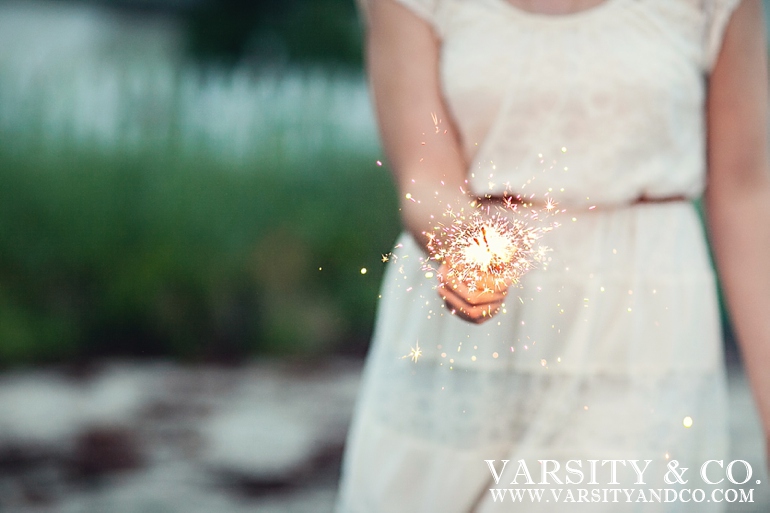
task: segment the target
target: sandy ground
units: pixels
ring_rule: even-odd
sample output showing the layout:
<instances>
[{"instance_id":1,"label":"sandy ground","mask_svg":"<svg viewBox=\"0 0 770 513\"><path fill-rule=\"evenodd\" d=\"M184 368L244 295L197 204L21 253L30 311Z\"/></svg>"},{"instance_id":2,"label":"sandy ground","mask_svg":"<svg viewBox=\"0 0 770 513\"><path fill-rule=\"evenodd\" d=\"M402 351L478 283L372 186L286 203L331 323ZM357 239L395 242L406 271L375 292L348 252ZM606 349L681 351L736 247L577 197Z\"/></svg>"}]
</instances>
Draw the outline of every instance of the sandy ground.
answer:
<instances>
[{"instance_id":1,"label":"sandy ground","mask_svg":"<svg viewBox=\"0 0 770 513\"><path fill-rule=\"evenodd\" d=\"M360 360L334 360L312 365L272 361L233 367L188 367L167 363L106 363L84 368L17 371L0 374L0 511L16 512L115 513L234 513L258 511L268 513L324 513L332 511L343 444L360 377ZM758 422L749 391L739 365L730 365L733 459L749 460L756 474L751 479L754 503L732 504L728 512L770 512L770 496Z\"/></svg>"}]
</instances>

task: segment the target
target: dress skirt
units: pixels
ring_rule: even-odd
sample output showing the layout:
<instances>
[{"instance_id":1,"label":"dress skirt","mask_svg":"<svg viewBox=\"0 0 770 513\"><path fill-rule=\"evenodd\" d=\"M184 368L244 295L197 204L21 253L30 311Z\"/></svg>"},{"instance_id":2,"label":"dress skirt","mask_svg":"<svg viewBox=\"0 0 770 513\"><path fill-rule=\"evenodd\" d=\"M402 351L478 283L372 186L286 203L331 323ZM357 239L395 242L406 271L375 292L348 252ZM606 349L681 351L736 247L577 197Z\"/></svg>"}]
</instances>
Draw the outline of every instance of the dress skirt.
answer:
<instances>
[{"instance_id":1,"label":"dress skirt","mask_svg":"<svg viewBox=\"0 0 770 513\"><path fill-rule=\"evenodd\" d=\"M472 325L448 313L436 291L437 279L424 269L425 254L409 235L402 234L386 271L374 336L349 437L337 510L341 513L461 513L503 511L570 512L632 512L722 511L722 502L656 501L650 490L712 489L697 475L704 461L725 459L727 452L726 385L716 281L701 223L693 204L685 201L609 207L560 215L560 226L541 239L549 249L548 262L524 276L519 287L511 288L504 310L485 324ZM492 489L545 489L542 500L497 500ZM652 460L640 484L628 460ZM674 461L674 469L686 468L686 484L664 480ZM565 473L568 460L580 461L585 479ZM600 492L614 487L634 491L630 501L623 492ZM510 460L497 483L487 459L498 472ZM614 478L605 460L619 460ZM541 460L546 460L546 470L560 469L543 477ZM592 481L587 471L593 464L599 475ZM521 471L520 459L525 461L531 480ZM551 489L562 491L558 501Z\"/></svg>"}]
</instances>

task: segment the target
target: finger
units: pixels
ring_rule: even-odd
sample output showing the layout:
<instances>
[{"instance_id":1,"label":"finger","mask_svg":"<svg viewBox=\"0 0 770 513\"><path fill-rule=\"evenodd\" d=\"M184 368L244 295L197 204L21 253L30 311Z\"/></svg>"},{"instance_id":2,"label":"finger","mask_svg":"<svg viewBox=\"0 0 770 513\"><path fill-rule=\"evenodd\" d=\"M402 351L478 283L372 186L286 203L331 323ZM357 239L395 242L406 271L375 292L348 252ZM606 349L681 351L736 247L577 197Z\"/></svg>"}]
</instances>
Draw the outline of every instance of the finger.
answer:
<instances>
[{"instance_id":1,"label":"finger","mask_svg":"<svg viewBox=\"0 0 770 513\"><path fill-rule=\"evenodd\" d=\"M461 308L454 308L447 302L445 306L451 315L458 317L463 320L475 324L481 324L486 322L493 318L499 311L499 308L492 308L488 310L484 309L473 309L469 310Z\"/></svg>"},{"instance_id":2,"label":"finger","mask_svg":"<svg viewBox=\"0 0 770 513\"><path fill-rule=\"evenodd\" d=\"M442 281L443 286L449 291L470 304L475 305L481 305L504 301L507 295L507 289L496 291L489 289L481 289L471 290L467 284L457 279L453 279L446 281Z\"/></svg>"},{"instance_id":3,"label":"finger","mask_svg":"<svg viewBox=\"0 0 770 513\"><path fill-rule=\"evenodd\" d=\"M482 305L471 305L464 301L459 297L445 289L444 287L439 287L439 293L444 300L447 307L453 314L471 322L481 323L487 320L499 312L502 306L501 302L490 303Z\"/></svg>"},{"instance_id":4,"label":"finger","mask_svg":"<svg viewBox=\"0 0 770 513\"><path fill-rule=\"evenodd\" d=\"M472 290L463 282L451 281L443 285L445 289L470 305L483 305L502 302L507 298L507 290L502 291L482 290Z\"/></svg>"},{"instance_id":5,"label":"finger","mask_svg":"<svg viewBox=\"0 0 770 513\"><path fill-rule=\"evenodd\" d=\"M473 289L466 283L455 275L455 270L446 264L440 267L438 274L440 282L451 291L469 303L476 305L481 305L503 301L507 295L508 291L507 285L494 282L491 278L477 281L474 285Z\"/></svg>"}]
</instances>

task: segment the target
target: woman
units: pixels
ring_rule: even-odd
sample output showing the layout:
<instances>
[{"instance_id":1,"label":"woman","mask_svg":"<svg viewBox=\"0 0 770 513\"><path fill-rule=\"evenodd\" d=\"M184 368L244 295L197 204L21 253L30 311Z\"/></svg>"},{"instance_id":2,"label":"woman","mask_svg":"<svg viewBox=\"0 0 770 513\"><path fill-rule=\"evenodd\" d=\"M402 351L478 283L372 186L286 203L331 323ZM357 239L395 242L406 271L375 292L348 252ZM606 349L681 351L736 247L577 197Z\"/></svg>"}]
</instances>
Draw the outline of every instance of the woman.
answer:
<instances>
[{"instance_id":1,"label":"woman","mask_svg":"<svg viewBox=\"0 0 770 513\"><path fill-rule=\"evenodd\" d=\"M761 0L367 0L368 67L384 146L399 189L405 229L387 271L374 339L347 450L338 508L339 512L643 511L721 511L722 502L634 501L564 502L564 498L499 502L490 488L535 488L583 488L703 488L712 493L698 475L701 463L727 458L724 367L714 278L703 233L691 202L704 193L714 251L766 433L770 432L770 326L765 319L770 288L770 182L768 178L766 50ZM478 293L472 284L453 281L445 264L436 277L423 269L445 207L466 208L475 200L499 201L507 194L533 196L536 204L549 196L559 201L561 226L542 239L551 250L549 264L524 276L519 287ZM628 460L653 462L639 485ZM663 480L672 469L689 468L688 484ZM584 478L566 481L564 470L570 459ZM712 482L725 476L716 462L705 475ZM523 459L535 476L531 481L518 463ZM594 480L586 474L593 464L601 475Z\"/></svg>"}]
</instances>

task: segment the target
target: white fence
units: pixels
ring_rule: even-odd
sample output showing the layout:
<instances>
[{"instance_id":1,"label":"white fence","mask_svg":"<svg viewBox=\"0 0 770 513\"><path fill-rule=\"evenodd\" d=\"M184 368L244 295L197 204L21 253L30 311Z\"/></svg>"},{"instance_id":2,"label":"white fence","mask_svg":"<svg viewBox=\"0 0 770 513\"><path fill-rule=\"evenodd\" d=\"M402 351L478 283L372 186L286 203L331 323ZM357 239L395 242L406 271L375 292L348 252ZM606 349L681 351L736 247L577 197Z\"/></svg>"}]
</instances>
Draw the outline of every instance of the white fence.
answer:
<instances>
[{"instance_id":1,"label":"white fence","mask_svg":"<svg viewBox=\"0 0 770 513\"><path fill-rule=\"evenodd\" d=\"M64 7L52 4L23 2L0 5L0 138L22 144L26 141L52 149L83 146L107 151L167 147L182 151L207 151L225 159L244 160L277 155L285 159L306 159L325 151L367 153L378 152L377 136L365 81L360 74L314 69L257 69L243 64L234 70L205 69L180 59L178 30L171 24L156 20L119 19L112 14L85 7Z\"/></svg>"}]
</instances>

